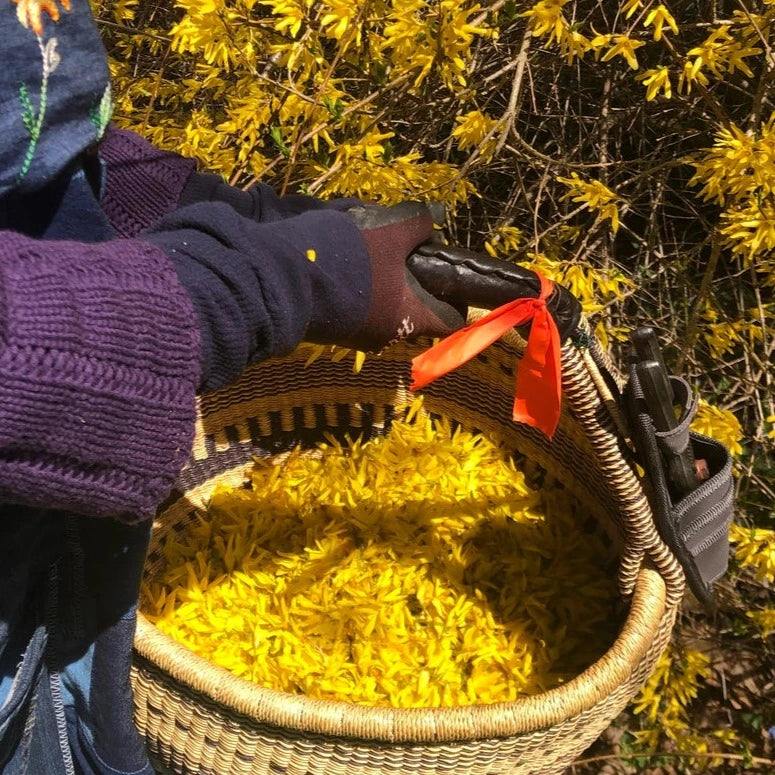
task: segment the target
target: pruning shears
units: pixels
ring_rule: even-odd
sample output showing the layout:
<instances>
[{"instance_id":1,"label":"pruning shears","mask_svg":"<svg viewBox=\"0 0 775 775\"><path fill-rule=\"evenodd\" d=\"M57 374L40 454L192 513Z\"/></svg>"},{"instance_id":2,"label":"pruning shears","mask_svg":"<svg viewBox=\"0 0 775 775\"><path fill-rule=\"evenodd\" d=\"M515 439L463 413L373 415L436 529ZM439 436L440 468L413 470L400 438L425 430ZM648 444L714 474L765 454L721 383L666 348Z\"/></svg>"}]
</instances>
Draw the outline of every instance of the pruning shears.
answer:
<instances>
[{"instance_id":1,"label":"pruning shears","mask_svg":"<svg viewBox=\"0 0 775 775\"><path fill-rule=\"evenodd\" d=\"M648 411L657 432L665 433L674 430L678 424L675 412L673 391L656 333L651 326L641 326L634 331L631 338L635 353L635 367ZM675 497L680 498L696 488L700 482L708 477L708 468L705 460L695 461L690 444L681 453L662 448L666 480Z\"/></svg>"}]
</instances>

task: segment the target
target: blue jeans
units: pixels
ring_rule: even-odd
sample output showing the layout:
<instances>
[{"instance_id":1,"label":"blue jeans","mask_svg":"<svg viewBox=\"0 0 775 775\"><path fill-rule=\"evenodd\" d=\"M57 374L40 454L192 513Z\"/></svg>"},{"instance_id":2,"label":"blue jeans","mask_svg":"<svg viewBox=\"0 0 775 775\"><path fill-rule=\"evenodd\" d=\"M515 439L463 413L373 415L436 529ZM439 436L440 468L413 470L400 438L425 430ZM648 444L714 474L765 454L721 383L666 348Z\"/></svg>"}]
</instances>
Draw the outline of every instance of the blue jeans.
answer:
<instances>
[{"instance_id":1,"label":"blue jeans","mask_svg":"<svg viewBox=\"0 0 775 775\"><path fill-rule=\"evenodd\" d=\"M153 775L143 745L132 723L133 705L129 674L138 590L150 529L149 523L131 526L111 520L100 520L8 506L0 514L0 691L0 774L5 775L114 775L121 773Z\"/></svg>"}]
</instances>

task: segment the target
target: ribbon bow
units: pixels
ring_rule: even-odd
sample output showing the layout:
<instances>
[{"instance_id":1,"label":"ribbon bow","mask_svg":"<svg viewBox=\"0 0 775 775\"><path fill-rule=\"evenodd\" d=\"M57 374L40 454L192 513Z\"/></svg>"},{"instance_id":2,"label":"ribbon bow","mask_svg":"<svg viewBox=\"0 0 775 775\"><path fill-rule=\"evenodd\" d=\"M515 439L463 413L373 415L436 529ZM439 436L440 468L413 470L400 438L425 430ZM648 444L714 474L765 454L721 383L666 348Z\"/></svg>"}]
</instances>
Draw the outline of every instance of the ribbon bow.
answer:
<instances>
[{"instance_id":1,"label":"ribbon bow","mask_svg":"<svg viewBox=\"0 0 775 775\"><path fill-rule=\"evenodd\" d=\"M452 334L412 360L412 390L418 390L470 360L502 336L510 328L532 322L525 352L517 367L515 397L513 407L513 419L538 428L551 439L559 422L561 403L561 342L556 324L546 305L546 301L553 289L552 281L537 273L542 285L538 299L524 298L508 302L474 323Z\"/></svg>"}]
</instances>

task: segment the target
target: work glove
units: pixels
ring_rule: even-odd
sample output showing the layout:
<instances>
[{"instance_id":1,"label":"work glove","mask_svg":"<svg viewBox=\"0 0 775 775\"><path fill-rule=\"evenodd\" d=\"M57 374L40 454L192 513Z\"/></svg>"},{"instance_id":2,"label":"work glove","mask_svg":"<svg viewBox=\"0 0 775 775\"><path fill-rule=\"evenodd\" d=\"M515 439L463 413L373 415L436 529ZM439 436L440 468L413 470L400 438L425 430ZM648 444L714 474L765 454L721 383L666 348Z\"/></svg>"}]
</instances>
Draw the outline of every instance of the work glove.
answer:
<instances>
[{"instance_id":1,"label":"work glove","mask_svg":"<svg viewBox=\"0 0 775 775\"><path fill-rule=\"evenodd\" d=\"M444 207L438 203L425 204L407 202L389 208L366 204L347 211L359 227L371 257L374 290L367 330L358 334L363 349L377 349L397 317L401 320L396 338L408 338L423 335L444 336L464 326L468 307L492 309L519 298L537 298L540 292L540 279L534 272L513 262L494 258L459 246L445 244L432 226L444 223ZM577 328L581 314L581 307L577 299L563 286L555 286L547 301L547 307L554 318L563 341ZM381 300L394 300L403 299L398 307L390 303L385 307ZM376 345L368 341L369 326L375 337Z\"/></svg>"},{"instance_id":2,"label":"work glove","mask_svg":"<svg viewBox=\"0 0 775 775\"><path fill-rule=\"evenodd\" d=\"M540 291L540 280L536 273L511 261L497 259L454 245L447 245L438 240L431 240L418 246L407 261L407 267L412 276L437 303L445 302L457 309L471 307L493 309L519 298L538 298ZM547 308L556 322L562 342L575 331L581 318L581 305L568 289L556 284L547 300Z\"/></svg>"},{"instance_id":3,"label":"work glove","mask_svg":"<svg viewBox=\"0 0 775 775\"><path fill-rule=\"evenodd\" d=\"M336 342L369 351L377 350L394 341L424 335L434 337L446 335L465 325L465 310L462 304L454 305L441 300L425 290L407 267L407 260L418 247L432 238L434 233L431 211L426 205L415 202L407 202L390 207L365 204L347 210L347 214L358 228L368 253L371 278L371 299L363 326L344 341Z\"/></svg>"}]
</instances>

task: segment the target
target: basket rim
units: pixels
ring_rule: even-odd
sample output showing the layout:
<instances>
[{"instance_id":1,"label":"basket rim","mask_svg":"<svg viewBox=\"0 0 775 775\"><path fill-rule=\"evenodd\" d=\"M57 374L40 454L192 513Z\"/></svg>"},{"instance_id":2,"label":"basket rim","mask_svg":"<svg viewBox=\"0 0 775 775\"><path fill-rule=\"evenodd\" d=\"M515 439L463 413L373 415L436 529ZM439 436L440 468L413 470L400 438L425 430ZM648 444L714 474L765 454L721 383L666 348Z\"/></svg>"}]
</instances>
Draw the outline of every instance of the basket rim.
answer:
<instances>
[{"instance_id":1,"label":"basket rim","mask_svg":"<svg viewBox=\"0 0 775 775\"><path fill-rule=\"evenodd\" d=\"M628 614L615 641L599 659L576 677L544 693L504 703L442 708L398 708L357 705L343 701L314 699L267 688L238 677L226 669L211 663L162 632L138 610L135 648L137 654L154 664L176 681L232 712L250 718L257 723L335 737L395 743L402 742L433 743L504 737L531 732L560 723L593 707L629 678L650 647L667 608L665 581L654 567L644 566L639 574Z\"/></svg>"}]
</instances>

